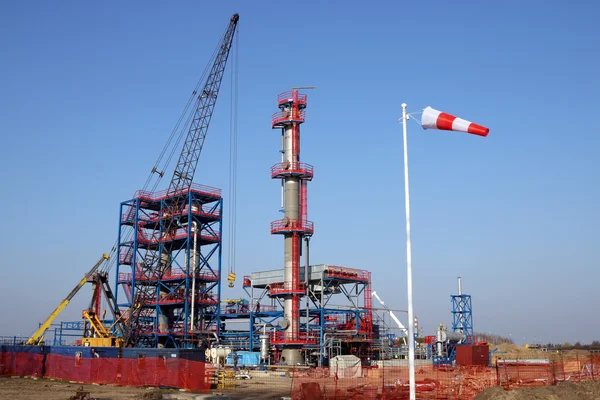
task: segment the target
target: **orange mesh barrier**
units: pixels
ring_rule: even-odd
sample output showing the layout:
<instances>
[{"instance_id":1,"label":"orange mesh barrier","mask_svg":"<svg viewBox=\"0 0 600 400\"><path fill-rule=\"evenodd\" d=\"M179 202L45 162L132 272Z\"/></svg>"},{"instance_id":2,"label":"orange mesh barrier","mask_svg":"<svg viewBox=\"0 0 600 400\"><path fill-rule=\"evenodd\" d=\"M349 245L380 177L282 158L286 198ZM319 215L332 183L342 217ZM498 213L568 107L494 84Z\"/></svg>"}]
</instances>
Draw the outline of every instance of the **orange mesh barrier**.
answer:
<instances>
[{"instance_id":1,"label":"orange mesh barrier","mask_svg":"<svg viewBox=\"0 0 600 400\"><path fill-rule=\"evenodd\" d=\"M408 399L409 389L408 367L361 368L351 367L334 371L328 368L307 372L295 372L293 386L293 399L306 400L313 398L359 399ZM486 367L435 367L430 364L416 367L416 381L417 399L470 399L486 388L496 386L497 378L495 369ZM316 396L315 390L321 392L320 396Z\"/></svg>"},{"instance_id":2,"label":"orange mesh barrier","mask_svg":"<svg viewBox=\"0 0 600 400\"><path fill-rule=\"evenodd\" d=\"M500 385L508 390L520 387L553 385L565 381L574 382L599 379L600 371L600 356L587 356L587 357L563 359L559 357L546 360L500 360L497 366L492 367L476 366L464 367L421 365L416 365L416 387L418 399L455 399L470 400L485 389ZM292 400L321 399L409 399L409 383L408 366L365 367L358 366L338 369L320 368L311 370L297 371L293 372Z\"/></svg>"}]
</instances>

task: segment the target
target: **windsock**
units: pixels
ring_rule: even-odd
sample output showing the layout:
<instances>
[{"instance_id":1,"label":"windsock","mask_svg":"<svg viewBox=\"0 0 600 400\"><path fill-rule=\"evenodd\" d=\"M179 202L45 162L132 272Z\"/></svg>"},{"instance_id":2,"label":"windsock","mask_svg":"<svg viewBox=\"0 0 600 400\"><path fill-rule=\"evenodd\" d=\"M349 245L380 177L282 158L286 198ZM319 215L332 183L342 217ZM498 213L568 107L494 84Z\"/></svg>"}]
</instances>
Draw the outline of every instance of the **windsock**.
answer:
<instances>
[{"instance_id":1,"label":"windsock","mask_svg":"<svg viewBox=\"0 0 600 400\"><path fill-rule=\"evenodd\" d=\"M423 129L432 129L456 131L468 133L486 137L489 132L488 128L482 126L446 113L434 109L428 106L424 110L422 114L421 123Z\"/></svg>"}]
</instances>

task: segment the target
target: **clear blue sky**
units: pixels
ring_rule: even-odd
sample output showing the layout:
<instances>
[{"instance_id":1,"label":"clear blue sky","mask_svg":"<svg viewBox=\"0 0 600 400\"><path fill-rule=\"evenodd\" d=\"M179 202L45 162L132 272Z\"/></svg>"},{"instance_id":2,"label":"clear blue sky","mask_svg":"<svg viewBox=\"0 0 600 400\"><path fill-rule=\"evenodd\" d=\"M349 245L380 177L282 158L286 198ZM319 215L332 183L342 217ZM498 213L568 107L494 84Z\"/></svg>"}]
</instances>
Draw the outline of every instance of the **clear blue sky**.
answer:
<instances>
[{"instance_id":1,"label":"clear blue sky","mask_svg":"<svg viewBox=\"0 0 600 400\"><path fill-rule=\"evenodd\" d=\"M407 102L412 112L429 105L490 127L489 138L421 129L414 121L409 127L415 307L427 335L441 322L451 322L449 295L456 291L456 276L462 276L465 291L473 296L475 329L513 336L518 342L599 340L598 300L600 219L599 158L600 137L595 116L600 108L598 3L553 1L459 2L436 1L344 2L154 2L7 1L0 3L0 130L2 141L0 162L2 226L0 233L0 334L29 334L103 252L109 251L117 233L118 205L141 186L233 12L240 13L238 275L282 266L282 238L269 235L269 222L278 218L279 184L269 178L269 167L278 160L278 132L270 130L270 115L276 111L276 95L295 85L314 85L302 131L303 160L315 165L315 178L309 187L309 215L317 226L311 249L312 261L372 270L374 289L394 308L406 308L405 249L400 103ZM218 104L195 181L227 189L229 99L225 94ZM88 300L88 288L62 317L76 321ZM224 297L240 296L239 287L224 290Z\"/></svg>"}]
</instances>

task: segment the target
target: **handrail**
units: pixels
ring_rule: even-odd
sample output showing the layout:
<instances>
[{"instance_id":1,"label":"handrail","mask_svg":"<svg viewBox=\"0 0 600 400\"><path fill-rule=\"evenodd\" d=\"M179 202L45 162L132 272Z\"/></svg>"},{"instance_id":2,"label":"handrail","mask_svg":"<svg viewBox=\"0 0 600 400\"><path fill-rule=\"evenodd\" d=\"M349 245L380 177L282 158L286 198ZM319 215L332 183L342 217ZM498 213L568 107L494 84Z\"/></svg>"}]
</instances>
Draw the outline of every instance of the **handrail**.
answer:
<instances>
[{"instance_id":1,"label":"handrail","mask_svg":"<svg viewBox=\"0 0 600 400\"><path fill-rule=\"evenodd\" d=\"M285 161L276 164L271 167L271 175L275 175L282 172L291 173L301 173L307 175L313 176L314 169L313 165L301 162L291 162Z\"/></svg>"},{"instance_id":2,"label":"handrail","mask_svg":"<svg viewBox=\"0 0 600 400\"><path fill-rule=\"evenodd\" d=\"M294 98L294 91L292 90L288 90L278 95L278 104L289 101L294 101L294 100L301 104L306 104L307 96L306 94L297 92L296 90L297 95L295 99Z\"/></svg>"},{"instance_id":3,"label":"handrail","mask_svg":"<svg viewBox=\"0 0 600 400\"><path fill-rule=\"evenodd\" d=\"M177 274L162 275L162 280L183 279L187 277L193 278L194 277L192 273L188 274L182 273ZM215 274L207 273L196 273L196 279L208 281L217 281L219 278ZM156 272L156 275L150 278L144 276L141 270L137 272L136 280L141 281L153 281L158 279L158 272ZM118 277L120 282L132 281L132 273L126 273L120 272Z\"/></svg>"},{"instance_id":4,"label":"handrail","mask_svg":"<svg viewBox=\"0 0 600 400\"><path fill-rule=\"evenodd\" d=\"M271 222L270 226L271 230L271 233L282 232L296 231L300 231L310 233L314 233L314 223L311 221L293 220L285 218L284 219Z\"/></svg>"},{"instance_id":5,"label":"handrail","mask_svg":"<svg viewBox=\"0 0 600 400\"><path fill-rule=\"evenodd\" d=\"M270 295L274 295L277 294L294 292L305 293L306 289L305 288L305 282L299 282L295 285L291 282L281 282L277 283L271 283L269 289L270 291Z\"/></svg>"},{"instance_id":6,"label":"handrail","mask_svg":"<svg viewBox=\"0 0 600 400\"><path fill-rule=\"evenodd\" d=\"M278 111L272 115L272 125L282 122L287 121L296 121L303 122L305 119L305 110L301 110L297 111L293 110L287 110L285 111Z\"/></svg>"},{"instance_id":7,"label":"handrail","mask_svg":"<svg viewBox=\"0 0 600 400\"><path fill-rule=\"evenodd\" d=\"M177 195L188 193L190 191L203 194L208 195L212 197L221 197L222 193L222 189L215 188L208 186L195 183L192 183L191 188L182 190L175 193L171 193L168 197L173 197ZM139 198L143 200L150 201L158 201L167 198L168 191L169 190L165 189L157 192L153 192L142 190L135 191L134 198Z\"/></svg>"},{"instance_id":8,"label":"handrail","mask_svg":"<svg viewBox=\"0 0 600 400\"><path fill-rule=\"evenodd\" d=\"M286 337L285 332L276 331L270 333L270 341L273 343L297 342L312 343L317 343L317 338L315 335L304 332L298 332L296 337Z\"/></svg>"},{"instance_id":9,"label":"handrail","mask_svg":"<svg viewBox=\"0 0 600 400\"><path fill-rule=\"evenodd\" d=\"M188 234L188 228L181 228L170 234L164 232L158 240L153 240L152 236L149 239L146 235L141 232L138 233L138 242L148 244L148 243L155 244L161 242L166 242L185 238ZM220 233L215 232L204 231L200 233L199 238L204 240L211 241L220 241Z\"/></svg>"},{"instance_id":10,"label":"handrail","mask_svg":"<svg viewBox=\"0 0 600 400\"><path fill-rule=\"evenodd\" d=\"M368 275L368 271L360 270L351 268L335 266L331 266L327 265L327 277L332 277L348 279L359 280L367 281L369 279Z\"/></svg>"}]
</instances>

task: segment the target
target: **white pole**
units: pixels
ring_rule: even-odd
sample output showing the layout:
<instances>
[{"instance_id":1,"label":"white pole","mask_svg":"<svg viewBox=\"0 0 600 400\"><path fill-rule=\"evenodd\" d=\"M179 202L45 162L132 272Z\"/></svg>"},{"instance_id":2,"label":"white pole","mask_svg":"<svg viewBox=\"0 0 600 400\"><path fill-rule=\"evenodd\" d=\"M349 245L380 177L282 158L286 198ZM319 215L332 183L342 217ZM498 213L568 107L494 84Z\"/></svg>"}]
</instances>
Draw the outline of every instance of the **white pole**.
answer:
<instances>
[{"instance_id":1,"label":"white pole","mask_svg":"<svg viewBox=\"0 0 600 400\"><path fill-rule=\"evenodd\" d=\"M403 134L404 160L404 172L405 194L406 230L406 237L407 277L408 314L408 337L409 359L409 378L410 400L416 400L415 371L415 352L414 321L412 287L412 259L411 250L410 227L410 207L409 190L408 167L407 136L407 123L408 117L406 113L406 103L402 103L402 110Z\"/></svg>"}]
</instances>

